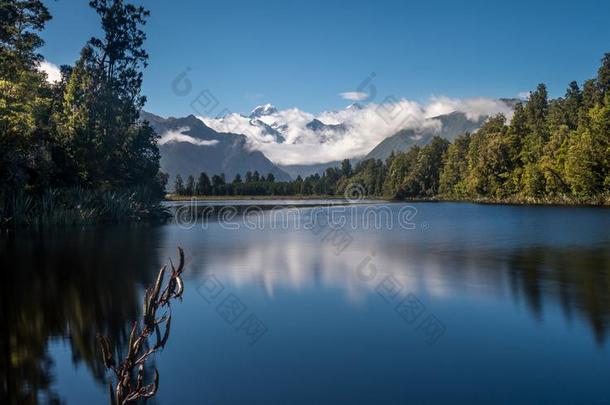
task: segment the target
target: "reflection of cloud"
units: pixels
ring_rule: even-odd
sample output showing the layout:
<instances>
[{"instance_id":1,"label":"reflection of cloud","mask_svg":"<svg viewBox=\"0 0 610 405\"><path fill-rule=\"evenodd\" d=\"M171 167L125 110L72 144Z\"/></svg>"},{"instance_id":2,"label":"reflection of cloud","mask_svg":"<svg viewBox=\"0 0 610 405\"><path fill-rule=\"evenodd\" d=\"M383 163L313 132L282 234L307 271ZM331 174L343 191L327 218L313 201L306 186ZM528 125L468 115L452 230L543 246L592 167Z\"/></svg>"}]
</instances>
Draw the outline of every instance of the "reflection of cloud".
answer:
<instances>
[{"instance_id":1,"label":"reflection of cloud","mask_svg":"<svg viewBox=\"0 0 610 405\"><path fill-rule=\"evenodd\" d=\"M464 99L453 99L446 97L433 97L427 105L413 101L389 97L379 104L371 103L359 107L327 112L316 115L295 108L278 111L269 104L268 113L257 117L263 124L255 123L251 118L234 113L221 118L199 117L205 124L217 131L238 133L246 135L250 148L262 152L275 163L284 165L325 163L364 156L383 140L402 129L430 130L437 131L441 129L441 122L433 117L457 111L464 113L469 120L476 121L483 116L502 113L510 117L512 109L502 101L484 98ZM314 118L327 125L323 131L309 125Z\"/></svg>"},{"instance_id":2,"label":"reflection of cloud","mask_svg":"<svg viewBox=\"0 0 610 405\"><path fill-rule=\"evenodd\" d=\"M610 273L609 241L606 234L591 232L594 227L589 213L575 213L582 221L568 233L560 232L561 225L551 220L558 212L544 213L525 210L511 216L501 215L502 209L492 208L484 215L468 206L454 207L451 212L431 211L426 214L435 224L424 232L393 228L375 232L357 227L349 230L354 242L338 256L332 244L323 240L324 234L303 230L270 228L268 215L260 230L223 230L217 222L211 223L208 230L194 229L180 239L192 245L184 249L193 252L188 266L205 274L213 274L226 283L244 290L264 291L273 298L279 290L288 290L295 295L304 290L316 293L326 290L340 293L348 302L359 305L378 298L376 288L387 275L393 275L403 287L403 296L410 292L414 293L432 314L449 300L467 303L473 300L508 304L511 300L519 313L524 303L529 314L539 320L560 307L567 321L577 315L588 324L600 344L605 344L610 326L610 306L607 291L603 288L590 288ZM357 277L357 270L368 255L376 270L376 276L369 281ZM536 232L523 231L535 228ZM541 220L546 226L540 227Z\"/></svg>"},{"instance_id":3,"label":"reflection of cloud","mask_svg":"<svg viewBox=\"0 0 610 405\"><path fill-rule=\"evenodd\" d=\"M262 214L264 226L257 230L228 231L231 237L217 239L207 250L198 252L198 256L191 259L195 268L202 268L207 272L211 272L223 281L240 288L260 287L272 298L278 289L300 291L320 286L343 291L349 302L357 303L376 293L375 289L384 278L391 274L398 280L407 292L416 292L435 297L445 297L453 294L450 285L443 280L445 265L439 256L422 253L420 249L399 249L389 248L380 240L355 230L355 239L364 238L338 255L331 241L324 239L324 233L315 234L302 227L307 215L302 208L297 230L293 222L287 221L287 230L280 225L270 228L271 213ZM359 277L357 272L364 259L374 251L378 252L371 262L377 270L375 278L369 281ZM210 234L216 235L226 233L216 222L210 224ZM365 209L357 208L362 215ZM409 258L405 261L405 250ZM259 223L253 218L251 223Z\"/></svg>"},{"instance_id":4,"label":"reflection of cloud","mask_svg":"<svg viewBox=\"0 0 610 405\"><path fill-rule=\"evenodd\" d=\"M193 144L199 146L212 146L218 143L218 140L201 140L185 134L183 133L191 129L187 127L184 127L177 130L165 132L160 138L158 142L160 146L167 143L178 142L184 142Z\"/></svg>"}]
</instances>

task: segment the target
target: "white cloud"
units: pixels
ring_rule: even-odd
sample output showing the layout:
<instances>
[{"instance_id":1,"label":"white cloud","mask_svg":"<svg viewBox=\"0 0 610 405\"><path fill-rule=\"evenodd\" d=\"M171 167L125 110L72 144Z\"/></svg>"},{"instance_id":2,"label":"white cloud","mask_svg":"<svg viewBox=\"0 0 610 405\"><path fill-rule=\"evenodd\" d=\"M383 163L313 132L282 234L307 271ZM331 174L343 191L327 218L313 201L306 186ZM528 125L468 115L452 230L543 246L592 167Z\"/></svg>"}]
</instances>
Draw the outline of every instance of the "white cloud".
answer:
<instances>
[{"instance_id":1,"label":"white cloud","mask_svg":"<svg viewBox=\"0 0 610 405\"><path fill-rule=\"evenodd\" d=\"M368 98L368 94L363 92L344 92L338 94L344 99L354 101L360 101L364 100Z\"/></svg>"},{"instance_id":2,"label":"white cloud","mask_svg":"<svg viewBox=\"0 0 610 405\"><path fill-rule=\"evenodd\" d=\"M44 60L38 65L38 70L46 73L48 82L53 83L61 80L61 72L58 66L48 61Z\"/></svg>"},{"instance_id":3,"label":"white cloud","mask_svg":"<svg viewBox=\"0 0 610 405\"><path fill-rule=\"evenodd\" d=\"M493 115L501 113L508 117L512 115L512 109L505 103L499 100L484 98L460 99L453 99L446 97L432 97L430 103L426 108L428 118L450 113L455 111L464 112L469 120L475 121L484 116Z\"/></svg>"},{"instance_id":4,"label":"white cloud","mask_svg":"<svg viewBox=\"0 0 610 405\"><path fill-rule=\"evenodd\" d=\"M403 129L440 131L442 123L433 117L457 111L463 112L469 120L475 121L484 116L502 113L510 119L513 111L502 101L484 98L464 99L454 99L446 97L433 97L426 105L411 100L387 98L388 102L381 104L370 103L358 109L351 108L314 115L295 108L277 111L272 114L263 116L259 119L282 135L282 139L247 117L237 114L231 114L221 118L198 117L208 126L219 132L241 133L247 136L250 149L261 151L273 162L281 165L322 163L364 156L384 139ZM342 128L328 128L324 130L314 131L306 126L315 118L328 125L342 124Z\"/></svg>"},{"instance_id":5,"label":"white cloud","mask_svg":"<svg viewBox=\"0 0 610 405\"><path fill-rule=\"evenodd\" d=\"M528 100L531 94L531 91L523 91L518 93L518 97L523 100Z\"/></svg>"},{"instance_id":6,"label":"white cloud","mask_svg":"<svg viewBox=\"0 0 610 405\"><path fill-rule=\"evenodd\" d=\"M168 131L164 133L158 141L159 145L176 142L185 142L193 144L199 146L212 146L218 143L218 140L201 140L185 134L183 133L191 129L187 127L183 127L175 131Z\"/></svg>"}]
</instances>

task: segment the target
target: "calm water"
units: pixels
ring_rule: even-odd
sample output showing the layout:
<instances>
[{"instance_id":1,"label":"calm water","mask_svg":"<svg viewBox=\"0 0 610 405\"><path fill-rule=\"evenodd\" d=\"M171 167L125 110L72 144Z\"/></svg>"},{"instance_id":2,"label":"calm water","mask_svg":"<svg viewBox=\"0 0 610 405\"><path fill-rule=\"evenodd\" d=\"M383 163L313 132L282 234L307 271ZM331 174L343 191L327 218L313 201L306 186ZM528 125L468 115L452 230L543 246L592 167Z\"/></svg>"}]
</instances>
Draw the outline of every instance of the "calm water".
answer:
<instances>
[{"instance_id":1,"label":"calm water","mask_svg":"<svg viewBox=\"0 0 610 405\"><path fill-rule=\"evenodd\" d=\"M10 347L10 358L3 357L1 372L11 398L46 401L56 399L70 403L107 404L107 390L95 336L100 330L124 346L129 323L140 311L142 290L180 244L187 255L185 300L174 305L171 335L166 349L156 356L154 365L161 375L157 403L259 404L368 403L610 403L610 210L587 208L492 206L421 202L409 218L413 229L382 223L382 229L367 229L358 220L340 233L322 225L309 230L290 220L282 227L277 216L262 211L255 230L243 225L232 230L217 219L187 227L171 224L155 227L122 227L21 235L2 235L3 311L8 326L1 330L3 348ZM365 205L341 213L346 217L362 217ZM406 204L389 204L390 212L397 219ZM231 313L224 310L228 303L238 304ZM313 208L300 208L303 215Z\"/></svg>"}]
</instances>

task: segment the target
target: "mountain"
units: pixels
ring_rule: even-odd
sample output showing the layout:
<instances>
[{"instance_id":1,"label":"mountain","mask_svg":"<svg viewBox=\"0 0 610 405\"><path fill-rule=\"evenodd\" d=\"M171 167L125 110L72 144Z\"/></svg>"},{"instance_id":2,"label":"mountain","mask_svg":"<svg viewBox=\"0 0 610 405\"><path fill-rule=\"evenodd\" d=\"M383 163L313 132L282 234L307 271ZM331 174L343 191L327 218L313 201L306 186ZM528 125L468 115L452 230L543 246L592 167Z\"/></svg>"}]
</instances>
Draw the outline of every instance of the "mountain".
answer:
<instances>
[{"instance_id":1,"label":"mountain","mask_svg":"<svg viewBox=\"0 0 610 405\"><path fill-rule=\"evenodd\" d=\"M439 136L447 139L451 141L457 136L466 132L474 132L483 124L488 117L483 116L474 121L469 120L465 114L461 112L452 112L452 113L435 117L433 119L439 120L442 125L441 130L436 132L432 129L414 130L416 129L404 129L385 139L381 142L364 157L364 159L380 159L383 161L389 157L392 151L397 152L402 152L406 151L415 145L422 146L428 143L433 136Z\"/></svg>"},{"instance_id":2,"label":"mountain","mask_svg":"<svg viewBox=\"0 0 610 405\"><path fill-rule=\"evenodd\" d=\"M321 133L322 132L332 131L333 132L344 133L347 129L346 124L326 124L317 119L314 119L307 124L306 123L306 127L312 131Z\"/></svg>"},{"instance_id":3,"label":"mountain","mask_svg":"<svg viewBox=\"0 0 610 405\"><path fill-rule=\"evenodd\" d=\"M248 149L246 136L232 133L219 133L205 125L202 121L192 115L182 118L163 118L147 112L142 111L139 117L143 120L147 120L160 136L159 147L161 158L161 170L170 175L170 184L172 184L176 174L180 174L184 178L189 175L198 176L200 172L205 172L209 175L224 173L227 181L231 181L238 173L243 176L248 171L257 171L262 175L273 174L278 181L290 180L290 176L284 171L275 165L259 151L252 151Z\"/></svg>"},{"instance_id":4,"label":"mountain","mask_svg":"<svg viewBox=\"0 0 610 405\"><path fill-rule=\"evenodd\" d=\"M267 124L258 118L250 118L249 124L255 127L260 128L262 134L266 135L270 135L274 138L276 143L281 143L285 142L285 138L278 128L275 128Z\"/></svg>"},{"instance_id":5,"label":"mountain","mask_svg":"<svg viewBox=\"0 0 610 405\"><path fill-rule=\"evenodd\" d=\"M291 165L280 165L279 167L290 175L292 179L296 179L299 175L303 178L308 177L306 176L317 174L321 175L327 168L332 167L338 167L341 165L341 161L334 161L332 162L313 164Z\"/></svg>"},{"instance_id":6,"label":"mountain","mask_svg":"<svg viewBox=\"0 0 610 405\"><path fill-rule=\"evenodd\" d=\"M279 111L271 104L267 104L259 106L258 106L253 109L248 117L253 119L255 118L259 118L263 116L272 115L277 113Z\"/></svg>"}]
</instances>

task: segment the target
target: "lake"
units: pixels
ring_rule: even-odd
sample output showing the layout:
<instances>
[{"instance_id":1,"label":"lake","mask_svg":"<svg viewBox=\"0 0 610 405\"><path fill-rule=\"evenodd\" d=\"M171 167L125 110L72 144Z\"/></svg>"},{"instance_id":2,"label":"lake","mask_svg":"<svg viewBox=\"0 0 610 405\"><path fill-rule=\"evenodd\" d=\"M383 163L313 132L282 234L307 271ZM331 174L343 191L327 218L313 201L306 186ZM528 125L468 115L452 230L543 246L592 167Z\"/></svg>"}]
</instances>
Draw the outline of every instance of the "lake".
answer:
<instances>
[{"instance_id":1,"label":"lake","mask_svg":"<svg viewBox=\"0 0 610 405\"><path fill-rule=\"evenodd\" d=\"M610 403L610 209L594 208L486 205L450 203L373 203L320 209L295 200L302 208L248 210L240 206L224 212L207 210L200 201L194 218L157 226L119 226L33 233L2 233L3 303L6 326L1 333L5 353L2 370L10 398L21 403L48 402L57 399L67 403L108 404L105 374L95 334L107 333L114 344L125 346L131 323L140 314L143 290L152 283L158 270L182 246L186 256L184 301L174 303L171 331L167 347L153 358L161 378L156 403L260 404L413 403Z\"/></svg>"}]
</instances>

